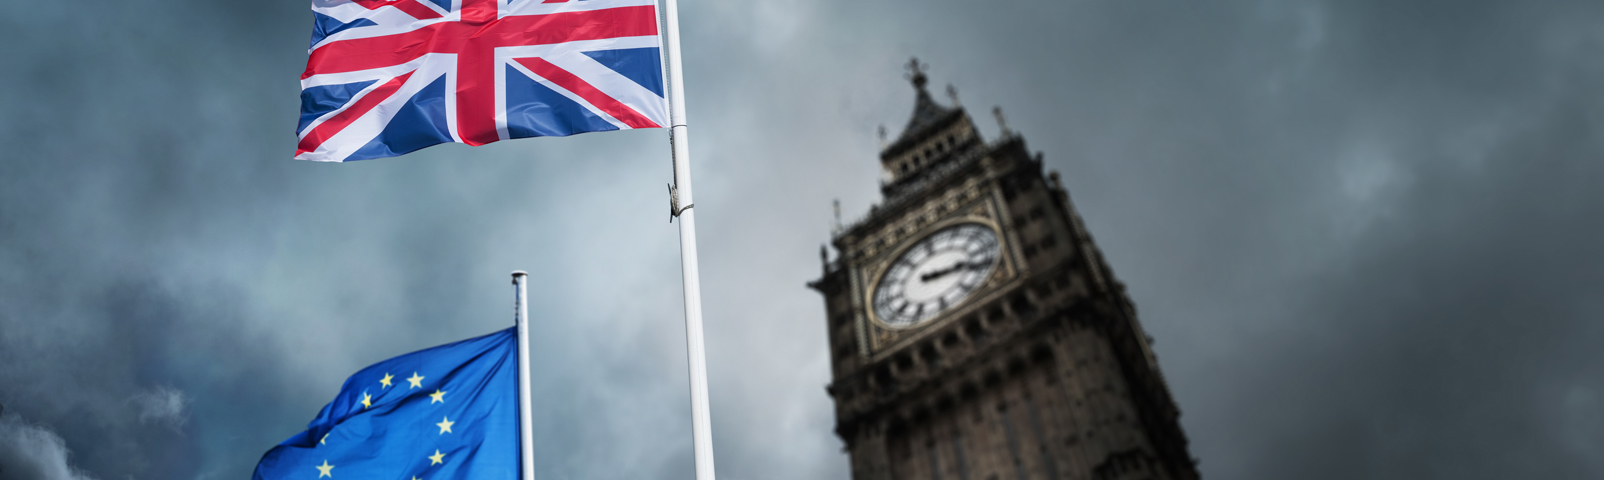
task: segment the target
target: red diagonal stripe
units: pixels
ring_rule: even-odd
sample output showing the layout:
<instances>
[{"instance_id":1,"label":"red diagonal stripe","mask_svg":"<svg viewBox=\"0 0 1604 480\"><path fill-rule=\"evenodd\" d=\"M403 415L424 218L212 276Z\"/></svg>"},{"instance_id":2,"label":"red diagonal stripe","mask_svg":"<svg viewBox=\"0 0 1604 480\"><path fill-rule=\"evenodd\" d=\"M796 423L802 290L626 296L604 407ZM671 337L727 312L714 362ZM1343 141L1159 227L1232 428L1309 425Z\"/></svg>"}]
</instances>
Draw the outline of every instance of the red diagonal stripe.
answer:
<instances>
[{"instance_id":1,"label":"red diagonal stripe","mask_svg":"<svg viewBox=\"0 0 1604 480\"><path fill-rule=\"evenodd\" d=\"M481 26L459 22L438 23L406 33L379 37L345 40L324 44L311 52L303 79L319 74L358 71L403 64L427 53L460 53L468 49L490 51L496 47L551 44L573 41L652 35L657 35L657 19L653 7L648 5L579 12L567 12L543 15L505 17Z\"/></svg>"},{"instance_id":2,"label":"red diagonal stripe","mask_svg":"<svg viewBox=\"0 0 1604 480\"><path fill-rule=\"evenodd\" d=\"M520 58L515 60L534 73L567 90L571 91L603 111L633 128L660 128L660 126L625 104L604 93L577 76L541 58Z\"/></svg>"},{"instance_id":3,"label":"red diagonal stripe","mask_svg":"<svg viewBox=\"0 0 1604 480\"><path fill-rule=\"evenodd\" d=\"M351 123L393 95L403 85L414 71L399 76L373 90L346 109L342 111L320 124L299 141L296 156L315 150L320 145L329 138L341 131Z\"/></svg>"},{"instance_id":4,"label":"red diagonal stripe","mask_svg":"<svg viewBox=\"0 0 1604 480\"><path fill-rule=\"evenodd\" d=\"M354 0L352 2L369 10L374 10L386 6L392 6L408 14L416 19L430 19L443 17L437 11L421 3L421 0Z\"/></svg>"}]
</instances>

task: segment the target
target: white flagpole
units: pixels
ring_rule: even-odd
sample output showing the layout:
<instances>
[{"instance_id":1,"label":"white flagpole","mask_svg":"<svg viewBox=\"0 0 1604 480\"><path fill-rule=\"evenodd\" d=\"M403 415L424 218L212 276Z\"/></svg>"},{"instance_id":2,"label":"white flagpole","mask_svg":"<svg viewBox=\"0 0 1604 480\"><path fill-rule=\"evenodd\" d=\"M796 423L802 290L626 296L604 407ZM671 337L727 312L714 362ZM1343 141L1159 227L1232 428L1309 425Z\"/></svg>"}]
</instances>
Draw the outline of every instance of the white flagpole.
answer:
<instances>
[{"instance_id":1,"label":"white flagpole","mask_svg":"<svg viewBox=\"0 0 1604 480\"><path fill-rule=\"evenodd\" d=\"M512 276L515 287L515 306L517 331L519 390L518 395L520 406L520 446L522 461L522 480L535 480L532 412L530 359L529 348L529 324L527 302L527 273L523 271L513 271Z\"/></svg>"},{"instance_id":2,"label":"white flagpole","mask_svg":"<svg viewBox=\"0 0 1604 480\"><path fill-rule=\"evenodd\" d=\"M674 186L671 196L671 209L680 219L680 232L688 361L689 370L696 480L715 480L703 329L692 190L678 18L676 0L663 0L666 17L665 41L667 50L669 101L671 126L670 135L673 162Z\"/></svg>"}]
</instances>

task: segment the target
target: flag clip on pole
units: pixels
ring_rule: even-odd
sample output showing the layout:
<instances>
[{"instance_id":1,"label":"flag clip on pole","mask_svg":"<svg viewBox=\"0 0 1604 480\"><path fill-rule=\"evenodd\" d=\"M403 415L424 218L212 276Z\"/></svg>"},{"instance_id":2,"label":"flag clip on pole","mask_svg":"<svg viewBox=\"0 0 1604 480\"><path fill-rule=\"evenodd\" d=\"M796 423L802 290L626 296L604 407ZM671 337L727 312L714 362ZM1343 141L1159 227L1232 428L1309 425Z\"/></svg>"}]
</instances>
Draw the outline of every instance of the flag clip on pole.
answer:
<instances>
[{"instance_id":1,"label":"flag clip on pole","mask_svg":"<svg viewBox=\"0 0 1604 480\"><path fill-rule=\"evenodd\" d=\"M531 381L529 343L529 323L527 303L527 273L521 270L512 272L512 282L515 287L515 310L517 331L519 388L518 388L520 432L521 480L534 480L534 454L532 416Z\"/></svg>"},{"instance_id":2,"label":"flag clip on pole","mask_svg":"<svg viewBox=\"0 0 1604 480\"><path fill-rule=\"evenodd\" d=\"M680 216L686 210L693 208L694 205L688 204L683 207L679 207L679 199L678 192L675 186L671 184L668 187L670 199L670 213L669 222L672 223L673 219Z\"/></svg>"},{"instance_id":3,"label":"flag clip on pole","mask_svg":"<svg viewBox=\"0 0 1604 480\"><path fill-rule=\"evenodd\" d=\"M665 40L667 51L670 121L670 139L673 163L674 183L671 187L672 212L679 217L688 363L692 412L692 425L696 480L715 480L705 354L698 264L692 191L680 43L679 25L676 0L663 0L665 17Z\"/></svg>"}]
</instances>

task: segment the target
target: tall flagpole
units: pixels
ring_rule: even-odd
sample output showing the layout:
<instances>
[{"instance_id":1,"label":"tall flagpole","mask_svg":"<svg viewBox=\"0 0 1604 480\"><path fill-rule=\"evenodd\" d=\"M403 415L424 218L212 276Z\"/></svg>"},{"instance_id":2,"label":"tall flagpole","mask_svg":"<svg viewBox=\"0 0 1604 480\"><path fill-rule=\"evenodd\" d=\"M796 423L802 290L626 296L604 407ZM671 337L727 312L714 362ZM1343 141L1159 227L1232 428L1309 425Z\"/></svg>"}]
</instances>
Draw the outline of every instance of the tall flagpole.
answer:
<instances>
[{"instance_id":1,"label":"tall flagpole","mask_svg":"<svg viewBox=\"0 0 1604 480\"><path fill-rule=\"evenodd\" d=\"M520 446L522 462L521 480L534 480L534 452L533 439L530 358L529 349L529 324L527 302L527 273L523 271L513 271L512 276L515 287L515 307L517 332L518 358L520 425Z\"/></svg>"},{"instance_id":2,"label":"tall flagpole","mask_svg":"<svg viewBox=\"0 0 1604 480\"><path fill-rule=\"evenodd\" d=\"M696 480L715 480L702 317L691 176L677 6L676 0L663 0L666 17L665 41L667 50L669 101L671 126L670 135L673 162L674 184L671 189L671 212L680 218L680 232L688 363L692 412L693 441L696 473Z\"/></svg>"}]
</instances>

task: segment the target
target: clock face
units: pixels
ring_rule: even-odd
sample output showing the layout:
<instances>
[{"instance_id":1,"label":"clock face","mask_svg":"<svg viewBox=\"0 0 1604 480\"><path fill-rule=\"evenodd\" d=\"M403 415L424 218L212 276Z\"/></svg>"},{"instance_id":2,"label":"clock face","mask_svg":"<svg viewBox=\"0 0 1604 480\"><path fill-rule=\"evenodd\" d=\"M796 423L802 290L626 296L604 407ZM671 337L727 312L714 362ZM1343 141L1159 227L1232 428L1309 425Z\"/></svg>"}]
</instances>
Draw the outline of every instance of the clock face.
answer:
<instances>
[{"instance_id":1,"label":"clock face","mask_svg":"<svg viewBox=\"0 0 1604 480\"><path fill-rule=\"evenodd\" d=\"M924 238L908 249L889 267L876 286L873 295L874 312L882 322L891 327L910 327L931 319L963 301L987 279L998 260L999 244L995 230L979 223L966 223L945 228Z\"/></svg>"}]
</instances>

